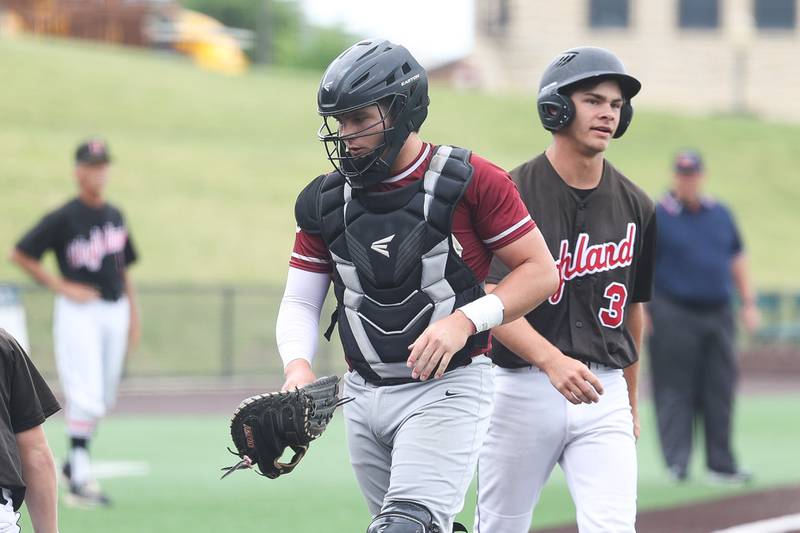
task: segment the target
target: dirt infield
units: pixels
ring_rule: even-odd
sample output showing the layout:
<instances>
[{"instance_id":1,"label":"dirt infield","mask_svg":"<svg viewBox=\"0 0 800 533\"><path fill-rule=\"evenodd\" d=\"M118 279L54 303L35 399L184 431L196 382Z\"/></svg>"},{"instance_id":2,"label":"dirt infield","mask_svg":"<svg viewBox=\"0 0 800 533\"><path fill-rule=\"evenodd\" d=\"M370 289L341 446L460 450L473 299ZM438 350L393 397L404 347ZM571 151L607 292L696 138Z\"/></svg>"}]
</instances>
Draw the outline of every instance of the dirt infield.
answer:
<instances>
[{"instance_id":1,"label":"dirt infield","mask_svg":"<svg viewBox=\"0 0 800 533\"><path fill-rule=\"evenodd\" d=\"M800 487L787 487L744 494L713 501L639 513L637 520L637 532L642 533L707 533L735 526L786 515L800 513ZM576 525L562 527L536 530L537 533L573 533L577 531ZM787 530L783 533L793 533Z\"/></svg>"}]
</instances>

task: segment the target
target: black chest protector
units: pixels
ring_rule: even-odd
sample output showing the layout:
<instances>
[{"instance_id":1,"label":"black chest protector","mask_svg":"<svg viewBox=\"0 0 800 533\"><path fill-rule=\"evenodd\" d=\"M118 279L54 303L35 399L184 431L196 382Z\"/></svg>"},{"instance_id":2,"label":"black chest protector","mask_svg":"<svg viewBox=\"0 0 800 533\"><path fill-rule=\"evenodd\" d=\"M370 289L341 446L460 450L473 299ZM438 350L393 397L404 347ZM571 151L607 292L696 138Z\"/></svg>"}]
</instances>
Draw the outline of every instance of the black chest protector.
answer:
<instances>
[{"instance_id":1,"label":"black chest protector","mask_svg":"<svg viewBox=\"0 0 800 533\"><path fill-rule=\"evenodd\" d=\"M469 162L470 151L441 145L437 150L423 179L389 192L371 193L352 189L340 174L334 173L318 178L317 186L309 186L301 195L313 195L316 201L315 219L310 225L302 219L299 198L297 211L299 227L315 226L327 245L334 263L334 290L338 303L336 316L345 355L350 365L369 382L380 385L400 384L414 381L406 362L410 353L408 346L433 322L449 315L457 308L484 295L482 286L454 248L451 235L453 213L472 177L473 169ZM465 346L453 356L447 371L469 364L475 350L488 345L488 332L470 336Z\"/></svg>"}]
</instances>

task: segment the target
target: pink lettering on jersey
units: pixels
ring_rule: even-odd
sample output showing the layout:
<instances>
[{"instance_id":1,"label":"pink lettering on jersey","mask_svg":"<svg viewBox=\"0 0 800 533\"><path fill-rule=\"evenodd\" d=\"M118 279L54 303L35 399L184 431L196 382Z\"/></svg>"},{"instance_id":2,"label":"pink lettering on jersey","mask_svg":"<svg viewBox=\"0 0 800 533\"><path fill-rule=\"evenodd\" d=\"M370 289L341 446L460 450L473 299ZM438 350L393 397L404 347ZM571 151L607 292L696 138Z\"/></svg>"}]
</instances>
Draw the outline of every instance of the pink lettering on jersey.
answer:
<instances>
[{"instance_id":1,"label":"pink lettering on jersey","mask_svg":"<svg viewBox=\"0 0 800 533\"><path fill-rule=\"evenodd\" d=\"M634 245L636 233L636 223L628 223L626 237L617 243L610 241L589 246L589 233L580 233L576 242L574 252L569 252L569 242L565 239L561 241L559 258L557 259L556 264L560 279L558 289L548 300L552 305L559 304L563 295L565 282L578 277L625 267L632 264L634 255Z\"/></svg>"},{"instance_id":2,"label":"pink lettering on jersey","mask_svg":"<svg viewBox=\"0 0 800 533\"><path fill-rule=\"evenodd\" d=\"M96 273L101 269L103 260L106 256L121 252L124 248L127 241L127 230L123 227L115 227L111 222L102 227L93 227L90 231L88 238L81 236L71 241L66 250L67 261L73 269L83 268Z\"/></svg>"}]
</instances>

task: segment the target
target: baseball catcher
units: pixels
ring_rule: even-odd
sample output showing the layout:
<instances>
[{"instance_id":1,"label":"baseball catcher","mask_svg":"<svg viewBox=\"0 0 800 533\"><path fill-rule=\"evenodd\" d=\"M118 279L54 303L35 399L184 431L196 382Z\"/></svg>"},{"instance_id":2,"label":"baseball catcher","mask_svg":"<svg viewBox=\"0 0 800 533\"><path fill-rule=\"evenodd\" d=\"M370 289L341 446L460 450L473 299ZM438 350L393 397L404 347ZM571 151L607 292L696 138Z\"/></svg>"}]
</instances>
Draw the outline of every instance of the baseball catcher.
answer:
<instances>
[{"instance_id":1,"label":"baseball catcher","mask_svg":"<svg viewBox=\"0 0 800 533\"><path fill-rule=\"evenodd\" d=\"M223 478L235 471L257 465L260 474L272 479L291 472L307 452L310 442L321 435L330 421L337 407L348 402L352 398L338 398L338 376L327 376L292 391L266 393L250 397L242 401L231 418L231 435L237 451L228 450L242 459L236 465L224 468ZM279 460L287 446L295 453L287 464Z\"/></svg>"}]
</instances>

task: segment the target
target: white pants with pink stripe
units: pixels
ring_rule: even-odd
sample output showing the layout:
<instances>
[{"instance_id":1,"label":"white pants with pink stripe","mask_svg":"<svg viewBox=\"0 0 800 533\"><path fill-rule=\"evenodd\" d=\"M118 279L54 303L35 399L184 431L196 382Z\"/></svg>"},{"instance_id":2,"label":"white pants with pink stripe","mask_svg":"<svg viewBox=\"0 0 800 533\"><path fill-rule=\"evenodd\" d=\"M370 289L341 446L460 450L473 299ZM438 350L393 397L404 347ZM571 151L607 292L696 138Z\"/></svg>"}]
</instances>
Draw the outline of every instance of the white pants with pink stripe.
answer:
<instances>
[{"instance_id":1,"label":"white pants with pink stripe","mask_svg":"<svg viewBox=\"0 0 800 533\"><path fill-rule=\"evenodd\" d=\"M99 300L83 303L78 303L60 296L56 298L54 316L54 333L55 353L60 382L66 399L67 432L73 436L90 437L98 420L104 417L108 410L114 405L127 347L130 308L128 300L124 297L114 302Z\"/></svg>"},{"instance_id":2,"label":"white pants with pink stripe","mask_svg":"<svg viewBox=\"0 0 800 533\"><path fill-rule=\"evenodd\" d=\"M571 495L576 507L578 528L581 533L627 533L635 531L637 477L637 457L627 385L621 370L591 367L606 390L597 404L570 404L553 386L545 373L535 368L527 368L511 370L495 367L494 408L489 431L479 458L478 469L478 499L474 533L526 533L530 530L533 511L542 490L556 464L561 465Z\"/></svg>"}]
</instances>

